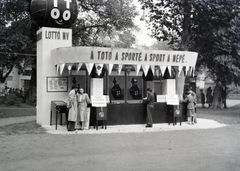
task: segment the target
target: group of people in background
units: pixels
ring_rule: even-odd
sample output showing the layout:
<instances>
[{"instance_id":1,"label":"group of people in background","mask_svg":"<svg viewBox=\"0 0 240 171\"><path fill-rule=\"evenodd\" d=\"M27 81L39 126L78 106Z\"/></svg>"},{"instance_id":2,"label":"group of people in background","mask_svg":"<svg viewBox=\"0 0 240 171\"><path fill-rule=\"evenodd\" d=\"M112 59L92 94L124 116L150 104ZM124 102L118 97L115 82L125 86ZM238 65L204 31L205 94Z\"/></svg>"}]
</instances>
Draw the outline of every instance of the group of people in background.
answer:
<instances>
[{"instance_id":1,"label":"group of people in background","mask_svg":"<svg viewBox=\"0 0 240 171\"><path fill-rule=\"evenodd\" d=\"M202 88L200 91L200 96L202 108L205 108L205 103L207 103L209 108L212 106L213 100L213 91L211 87L208 87L206 91L206 96ZM221 105L223 108L227 108L226 102L227 96L227 88L226 86L222 86L217 100L223 104Z\"/></svg>"},{"instance_id":2,"label":"group of people in background","mask_svg":"<svg viewBox=\"0 0 240 171\"><path fill-rule=\"evenodd\" d=\"M24 92L22 88L21 89L17 88L15 88L5 87L5 96L9 95L10 94L18 94L22 96L24 96Z\"/></svg>"},{"instance_id":3,"label":"group of people in background","mask_svg":"<svg viewBox=\"0 0 240 171\"><path fill-rule=\"evenodd\" d=\"M88 105L91 104L90 98L89 97L87 93L84 93L84 89L79 87L78 85L74 85L73 84L72 89L69 93L68 98L68 107L69 111L68 116L68 131L71 131L88 129L89 125L89 122L90 108L88 108Z\"/></svg>"},{"instance_id":4,"label":"group of people in background","mask_svg":"<svg viewBox=\"0 0 240 171\"><path fill-rule=\"evenodd\" d=\"M205 99L205 95L203 89L200 90L200 96L202 108L205 108L205 103L207 103L209 108L210 107L212 106L213 97L212 93L212 89L210 86L208 89L207 87L206 97Z\"/></svg>"}]
</instances>

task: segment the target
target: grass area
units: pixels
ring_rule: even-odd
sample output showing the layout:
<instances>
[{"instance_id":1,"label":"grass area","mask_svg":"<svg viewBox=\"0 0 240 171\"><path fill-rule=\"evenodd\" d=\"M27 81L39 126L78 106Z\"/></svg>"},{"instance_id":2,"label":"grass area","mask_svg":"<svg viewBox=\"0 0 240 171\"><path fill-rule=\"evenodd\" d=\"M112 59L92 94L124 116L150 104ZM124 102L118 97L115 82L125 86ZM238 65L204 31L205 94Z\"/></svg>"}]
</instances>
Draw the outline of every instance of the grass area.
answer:
<instances>
[{"instance_id":1,"label":"grass area","mask_svg":"<svg viewBox=\"0 0 240 171\"><path fill-rule=\"evenodd\" d=\"M40 125L35 122L37 121L30 121L32 122L21 123L8 125L6 126L0 127L0 135L14 135L18 134L16 135L27 134L45 134L46 132L46 130L40 126Z\"/></svg>"},{"instance_id":2,"label":"grass area","mask_svg":"<svg viewBox=\"0 0 240 171\"><path fill-rule=\"evenodd\" d=\"M29 105L25 103L21 103L20 105L12 105L0 104L0 109L3 108L36 108L36 106Z\"/></svg>"},{"instance_id":3,"label":"grass area","mask_svg":"<svg viewBox=\"0 0 240 171\"><path fill-rule=\"evenodd\" d=\"M30 121L32 122L21 123L8 125L0 127L0 135L5 135L32 134L42 134L46 133L46 130L36 123L36 121ZM28 116L36 116L36 107L25 104L8 106L4 104L1 104L0 107L0 119L5 118L17 117Z\"/></svg>"},{"instance_id":4,"label":"grass area","mask_svg":"<svg viewBox=\"0 0 240 171\"><path fill-rule=\"evenodd\" d=\"M220 123L227 124L240 124L240 104L238 104L229 108L216 109L200 108L197 109L197 117L200 118L209 119L214 120Z\"/></svg>"},{"instance_id":5,"label":"grass area","mask_svg":"<svg viewBox=\"0 0 240 171\"><path fill-rule=\"evenodd\" d=\"M15 117L28 116L36 116L36 107L26 105L16 106L12 106L0 105L0 119L3 118Z\"/></svg>"}]
</instances>

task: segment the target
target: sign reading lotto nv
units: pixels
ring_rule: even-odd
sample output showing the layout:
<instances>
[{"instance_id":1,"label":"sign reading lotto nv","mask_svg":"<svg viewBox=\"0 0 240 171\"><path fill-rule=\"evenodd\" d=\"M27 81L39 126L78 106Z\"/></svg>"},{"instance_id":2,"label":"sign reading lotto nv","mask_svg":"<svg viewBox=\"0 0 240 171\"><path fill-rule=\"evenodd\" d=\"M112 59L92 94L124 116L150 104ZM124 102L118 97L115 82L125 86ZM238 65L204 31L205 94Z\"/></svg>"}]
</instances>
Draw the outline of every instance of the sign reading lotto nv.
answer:
<instances>
[{"instance_id":1,"label":"sign reading lotto nv","mask_svg":"<svg viewBox=\"0 0 240 171\"><path fill-rule=\"evenodd\" d=\"M175 51L153 50L144 50L132 49L114 48L92 47L66 47L52 50L51 53L54 60L54 64L56 65L68 63L80 63L78 62L87 63L92 63L115 64L122 64L139 65L137 64L144 65L154 65L177 66L191 66L195 67L196 62L198 54L196 52L182 51Z\"/></svg>"},{"instance_id":2,"label":"sign reading lotto nv","mask_svg":"<svg viewBox=\"0 0 240 171\"><path fill-rule=\"evenodd\" d=\"M71 34L72 34L71 30L67 29L59 29L45 28L47 29L43 29L43 31L38 32L37 35L37 41L39 41L43 39L46 40L52 40L67 41L71 39Z\"/></svg>"}]
</instances>

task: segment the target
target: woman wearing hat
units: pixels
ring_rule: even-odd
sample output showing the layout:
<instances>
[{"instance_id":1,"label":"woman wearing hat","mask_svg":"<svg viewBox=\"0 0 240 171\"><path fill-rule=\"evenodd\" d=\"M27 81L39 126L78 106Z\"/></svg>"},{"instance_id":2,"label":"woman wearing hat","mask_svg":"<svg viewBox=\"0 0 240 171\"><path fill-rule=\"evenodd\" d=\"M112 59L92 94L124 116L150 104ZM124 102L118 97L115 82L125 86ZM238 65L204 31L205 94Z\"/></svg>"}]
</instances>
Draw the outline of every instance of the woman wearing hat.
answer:
<instances>
[{"instance_id":1,"label":"woman wearing hat","mask_svg":"<svg viewBox=\"0 0 240 171\"><path fill-rule=\"evenodd\" d=\"M187 113L189 124L193 124L194 125L195 109L194 101L195 102L194 96L192 96L192 92L189 88L187 91L187 95L185 99L181 101L186 102L187 102Z\"/></svg>"}]
</instances>

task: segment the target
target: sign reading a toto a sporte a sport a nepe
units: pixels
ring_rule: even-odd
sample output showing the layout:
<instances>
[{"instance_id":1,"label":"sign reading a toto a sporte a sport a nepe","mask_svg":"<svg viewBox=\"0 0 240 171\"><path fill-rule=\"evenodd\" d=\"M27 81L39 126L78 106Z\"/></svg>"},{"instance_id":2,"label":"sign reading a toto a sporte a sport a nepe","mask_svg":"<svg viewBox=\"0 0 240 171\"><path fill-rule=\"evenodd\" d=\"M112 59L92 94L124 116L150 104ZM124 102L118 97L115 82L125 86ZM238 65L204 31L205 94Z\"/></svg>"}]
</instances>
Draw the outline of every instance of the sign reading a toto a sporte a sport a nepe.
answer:
<instances>
[{"instance_id":1,"label":"sign reading a toto a sporte a sport a nepe","mask_svg":"<svg viewBox=\"0 0 240 171\"><path fill-rule=\"evenodd\" d=\"M69 63L80 63L78 62L87 63L119 64L142 65L152 65L173 66L191 66L195 67L197 59L197 52L181 51L176 51L154 50L147 50L116 48L92 47L64 47L62 48L55 49L51 51L51 52L55 65Z\"/></svg>"}]
</instances>

